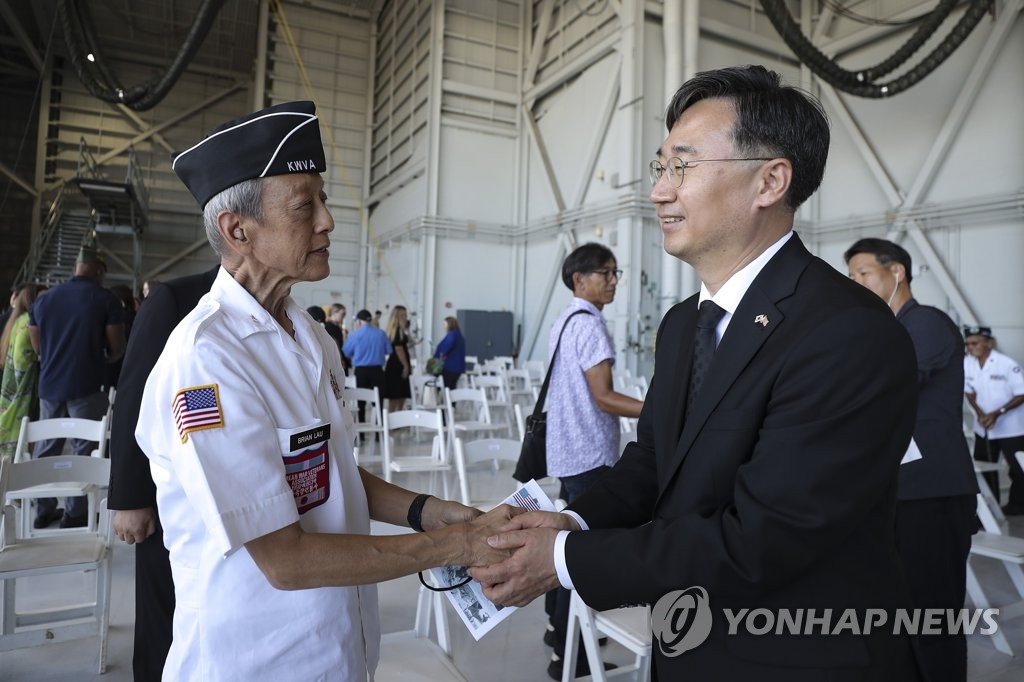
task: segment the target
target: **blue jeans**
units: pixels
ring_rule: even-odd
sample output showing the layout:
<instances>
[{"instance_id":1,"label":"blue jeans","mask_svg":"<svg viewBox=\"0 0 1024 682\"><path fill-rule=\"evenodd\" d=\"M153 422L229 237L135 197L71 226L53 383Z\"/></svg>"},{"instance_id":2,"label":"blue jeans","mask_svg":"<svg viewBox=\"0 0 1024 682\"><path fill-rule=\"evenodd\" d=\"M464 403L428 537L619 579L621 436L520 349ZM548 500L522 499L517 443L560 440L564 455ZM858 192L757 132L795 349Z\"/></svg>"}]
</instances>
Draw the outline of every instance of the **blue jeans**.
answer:
<instances>
[{"instance_id":1,"label":"blue jeans","mask_svg":"<svg viewBox=\"0 0 1024 682\"><path fill-rule=\"evenodd\" d=\"M65 401L51 401L40 398L40 420L66 417L99 420L104 416L108 406L106 393L98 392L81 398ZM39 441L36 445L33 454L34 459L61 455L63 451L66 438ZM87 513L87 499L83 497L71 497L65 499L65 514L70 517L79 517ZM70 438L71 454L79 456L90 456L92 451L98 446L97 442ZM36 515L52 514L57 506L57 498L36 498Z\"/></svg>"}]
</instances>

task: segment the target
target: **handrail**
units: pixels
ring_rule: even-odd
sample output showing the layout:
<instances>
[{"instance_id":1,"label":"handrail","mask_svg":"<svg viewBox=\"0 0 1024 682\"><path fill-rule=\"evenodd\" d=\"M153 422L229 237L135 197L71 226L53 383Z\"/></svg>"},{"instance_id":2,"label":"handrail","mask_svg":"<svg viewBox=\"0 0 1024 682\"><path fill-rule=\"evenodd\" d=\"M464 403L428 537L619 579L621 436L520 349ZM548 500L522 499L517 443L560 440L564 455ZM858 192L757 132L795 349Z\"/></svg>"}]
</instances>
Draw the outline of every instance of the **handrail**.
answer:
<instances>
[{"instance_id":1,"label":"handrail","mask_svg":"<svg viewBox=\"0 0 1024 682\"><path fill-rule=\"evenodd\" d=\"M79 159L77 164L75 177L85 177L83 174L83 166L89 173L89 177L95 180L102 180L103 176L98 167L95 159L88 147L85 137L81 135L79 145Z\"/></svg>"},{"instance_id":2,"label":"handrail","mask_svg":"<svg viewBox=\"0 0 1024 682\"><path fill-rule=\"evenodd\" d=\"M40 239L32 245L14 280L15 285L26 281L30 277L34 277L38 265L46 251L63 215L63 207L67 185L61 185L54 199L47 210L47 214L41 229Z\"/></svg>"}]
</instances>

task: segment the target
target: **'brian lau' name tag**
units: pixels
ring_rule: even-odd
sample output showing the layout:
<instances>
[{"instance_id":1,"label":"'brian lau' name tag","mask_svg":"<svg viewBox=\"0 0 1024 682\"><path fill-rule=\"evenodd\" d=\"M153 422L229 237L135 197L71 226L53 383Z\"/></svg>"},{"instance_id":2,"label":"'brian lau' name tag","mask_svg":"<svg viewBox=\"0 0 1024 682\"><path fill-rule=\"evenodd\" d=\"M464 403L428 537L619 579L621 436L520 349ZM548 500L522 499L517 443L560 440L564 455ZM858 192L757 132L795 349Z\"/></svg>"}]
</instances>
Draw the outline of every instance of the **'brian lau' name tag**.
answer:
<instances>
[{"instance_id":1,"label":"'brian lau' name tag","mask_svg":"<svg viewBox=\"0 0 1024 682\"><path fill-rule=\"evenodd\" d=\"M316 444L329 440L330 436L330 423L319 425L311 429L290 435L290 450L292 452L310 447Z\"/></svg>"}]
</instances>

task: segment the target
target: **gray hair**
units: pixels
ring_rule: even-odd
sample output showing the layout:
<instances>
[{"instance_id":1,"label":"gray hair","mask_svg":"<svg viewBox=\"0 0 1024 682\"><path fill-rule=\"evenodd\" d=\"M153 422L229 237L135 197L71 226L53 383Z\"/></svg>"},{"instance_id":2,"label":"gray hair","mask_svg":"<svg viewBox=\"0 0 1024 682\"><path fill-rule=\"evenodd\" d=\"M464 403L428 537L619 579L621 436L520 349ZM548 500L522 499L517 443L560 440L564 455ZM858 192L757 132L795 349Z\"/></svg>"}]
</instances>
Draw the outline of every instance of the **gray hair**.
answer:
<instances>
[{"instance_id":1,"label":"gray hair","mask_svg":"<svg viewBox=\"0 0 1024 682\"><path fill-rule=\"evenodd\" d=\"M225 189L212 197L203 208L203 221L209 243L218 256L226 256L226 246L218 227L217 216L225 210L253 220L262 224L263 219L262 200L263 178L253 178L241 182Z\"/></svg>"}]
</instances>

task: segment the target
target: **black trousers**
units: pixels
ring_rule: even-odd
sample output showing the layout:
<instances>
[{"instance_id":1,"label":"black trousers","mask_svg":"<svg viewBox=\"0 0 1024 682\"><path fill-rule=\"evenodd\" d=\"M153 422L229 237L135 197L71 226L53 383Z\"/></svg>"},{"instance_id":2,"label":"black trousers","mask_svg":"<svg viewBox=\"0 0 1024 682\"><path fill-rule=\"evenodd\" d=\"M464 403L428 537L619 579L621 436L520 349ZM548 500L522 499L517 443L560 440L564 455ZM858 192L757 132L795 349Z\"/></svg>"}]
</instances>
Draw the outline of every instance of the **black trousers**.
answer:
<instances>
[{"instance_id":1,"label":"black trousers","mask_svg":"<svg viewBox=\"0 0 1024 682\"><path fill-rule=\"evenodd\" d=\"M384 368L381 366L358 366L354 368L357 387L362 388L375 388L382 389L384 384ZM359 401L358 406L359 422L365 422L365 401Z\"/></svg>"},{"instance_id":2,"label":"black trousers","mask_svg":"<svg viewBox=\"0 0 1024 682\"><path fill-rule=\"evenodd\" d=\"M135 545L135 588L136 596L133 664L134 682L160 682L163 669L172 639L172 626L175 603L174 587L167 549L164 545L162 525L157 517L155 533L144 541Z\"/></svg>"},{"instance_id":3,"label":"black trousers","mask_svg":"<svg viewBox=\"0 0 1024 682\"><path fill-rule=\"evenodd\" d=\"M898 501L896 517L896 539L898 552L906 575L914 608L964 609L966 586L966 564L971 544L971 537L977 529L976 495L958 496ZM913 636L911 640L924 682L965 682L967 678L967 646L965 634L942 633Z\"/></svg>"},{"instance_id":4,"label":"black trousers","mask_svg":"<svg viewBox=\"0 0 1024 682\"><path fill-rule=\"evenodd\" d=\"M554 629L555 636L554 653L560 657L564 655L571 598L571 592L567 589L559 587L547 593L545 604L547 610L549 595L553 595L553 612L549 612L550 622ZM603 466L572 476L560 478L561 486L560 497L570 504L583 494L588 488L599 480L612 467Z\"/></svg>"},{"instance_id":5,"label":"black trousers","mask_svg":"<svg viewBox=\"0 0 1024 682\"><path fill-rule=\"evenodd\" d=\"M1019 436L995 439L991 439L975 434L974 459L978 461L997 462L1001 453L1008 462L1011 482L1008 505L1019 507L1024 507L1024 472L1016 460L1015 452L1024 450L1024 436ZM985 473L985 479L995 498L999 502L1000 494L997 473Z\"/></svg>"}]
</instances>

